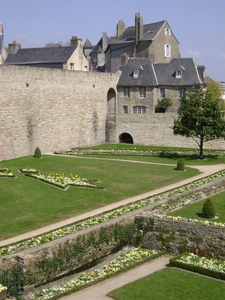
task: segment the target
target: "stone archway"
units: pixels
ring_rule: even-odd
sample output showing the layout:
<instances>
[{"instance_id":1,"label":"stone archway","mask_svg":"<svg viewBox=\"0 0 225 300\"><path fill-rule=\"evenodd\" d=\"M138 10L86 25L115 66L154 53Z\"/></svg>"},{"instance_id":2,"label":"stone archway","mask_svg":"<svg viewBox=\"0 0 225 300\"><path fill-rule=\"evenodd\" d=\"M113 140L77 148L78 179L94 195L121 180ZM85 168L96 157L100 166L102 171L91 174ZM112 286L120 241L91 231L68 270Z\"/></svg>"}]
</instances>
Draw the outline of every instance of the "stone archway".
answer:
<instances>
[{"instance_id":1,"label":"stone archway","mask_svg":"<svg viewBox=\"0 0 225 300\"><path fill-rule=\"evenodd\" d=\"M133 140L132 136L128 133L123 133L119 135L119 139L120 143L124 143L133 144Z\"/></svg>"},{"instance_id":2,"label":"stone archway","mask_svg":"<svg viewBox=\"0 0 225 300\"><path fill-rule=\"evenodd\" d=\"M107 112L108 116L112 116L114 117L116 113L116 93L114 89L112 88L110 88L107 94Z\"/></svg>"}]
</instances>

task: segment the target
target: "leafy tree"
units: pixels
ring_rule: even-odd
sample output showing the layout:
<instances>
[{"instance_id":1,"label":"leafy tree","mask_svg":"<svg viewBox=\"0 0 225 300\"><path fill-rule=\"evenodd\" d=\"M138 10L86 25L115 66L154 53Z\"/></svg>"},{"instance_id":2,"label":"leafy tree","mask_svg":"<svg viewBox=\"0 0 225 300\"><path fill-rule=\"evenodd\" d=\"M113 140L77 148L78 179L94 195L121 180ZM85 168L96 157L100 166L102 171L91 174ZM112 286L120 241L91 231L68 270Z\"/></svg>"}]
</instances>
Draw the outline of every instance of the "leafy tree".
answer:
<instances>
[{"instance_id":1,"label":"leafy tree","mask_svg":"<svg viewBox=\"0 0 225 300\"><path fill-rule=\"evenodd\" d=\"M209 77L205 77L205 80L207 84L207 90L211 95L214 99L221 99L222 97L222 86L217 82L213 80Z\"/></svg>"},{"instance_id":2,"label":"leafy tree","mask_svg":"<svg viewBox=\"0 0 225 300\"><path fill-rule=\"evenodd\" d=\"M178 134L186 137L190 137L198 144L199 148L199 154L200 158L203 158L203 148L204 142L221 138L225 136L225 125L224 114L219 107L219 103L220 99L213 99L211 93L202 89L197 89L190 93L189 93L183 98L181 106L178 112L178 118L174 122L173 131L175 135Z\"/></svg>"}]
</instances>

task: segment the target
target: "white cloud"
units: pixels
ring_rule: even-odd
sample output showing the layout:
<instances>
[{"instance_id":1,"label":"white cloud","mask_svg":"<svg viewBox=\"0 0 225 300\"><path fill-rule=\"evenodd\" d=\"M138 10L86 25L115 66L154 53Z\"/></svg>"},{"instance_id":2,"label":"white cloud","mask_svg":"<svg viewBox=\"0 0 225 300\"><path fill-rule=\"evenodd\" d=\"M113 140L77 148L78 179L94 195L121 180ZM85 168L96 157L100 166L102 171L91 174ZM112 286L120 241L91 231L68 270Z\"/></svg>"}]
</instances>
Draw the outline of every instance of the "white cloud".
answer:
<instances>
[{"instance_id":1,"label":"white cloud","mask_svg":"<svg viewBox=\"0 0 225 300\"><path fill-rule=\"evenodd\" d=\"M186 50L187 56L195 58L201 58L202 56L200 52L198 51L187 50L187 52Z\"/></svg>"}]
</instances>

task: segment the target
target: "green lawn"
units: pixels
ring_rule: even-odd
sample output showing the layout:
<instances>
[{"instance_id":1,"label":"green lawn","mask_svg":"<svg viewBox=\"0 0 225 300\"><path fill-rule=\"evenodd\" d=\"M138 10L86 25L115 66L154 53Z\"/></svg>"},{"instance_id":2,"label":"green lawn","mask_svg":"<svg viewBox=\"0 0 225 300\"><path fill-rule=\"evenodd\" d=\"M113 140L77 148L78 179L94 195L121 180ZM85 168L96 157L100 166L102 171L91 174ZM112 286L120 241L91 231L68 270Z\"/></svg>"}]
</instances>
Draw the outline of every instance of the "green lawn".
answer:
<instances>
[{"instance_id":1,"label":"green lawn","mask_svg":"<svg viewBox=\"0 0 225 300\"><path fill-rule=\"evenodd\" d=\"M85 149L102 150L124 150L147 151L156 151L164 153L169 152L167 153L173 152L177 152L181 153L184 152L184 155L182 157L186 165L206 165L221 164L225 164L225 155L224 151L220 151L211 149L206 151L212 155L216 156L210 156L205 155L204 159L199 159L198 155L199 149L195 148L191 149L191 148L168 147L148 146L141 145L119 144L108 144L103 144L87 148ZM132 156L126 155L127 156L118 155L120 156L106 155L102 155L96 154L91 157L108 158L119 159L144 161L167 164L177 164L179 157L173 156L151 156L146 155L146 156ZM191 152L195 152L197 156L187 156ZM220 155L214 155L220 153Z\"/></svg>"},{"instance_id":2,"label":"green lawn","mask_svg":"<svg viewBox=\"0 0 225 300\"><path fill-rule=\"evenodd\" d=\"M198 174L196 169L187 168L187 172L176 172L173 166L152 165L140 163L124 162L113 160L106 160L100 159L68 157L44 155L42 159L33 158L33 156L19 158L1 162L1 167L8 167L18 178L0 178L0 188L1 192L0 196L1 210L0 239L4 239L19 234L53 223L114 202L143 193ZM104 189L96 189L76 187L71 187L66 191L61 190L53 186L23 175L17 171L21 168L34 168L45 174L47 172L53 172L69 174L76 174L82 177L99 180Z\"/></svg>"},{"instance_id":3,"label":"green lawn","mask_svg":"<svg viewBox=\"0 0 225 300\"><path fill-rule=\"evenodd\" d=\"M224 299L225 291L225 282L219 281L206 277L201 276L197 274L191 273L181 270L170 268L166 268L141 279L124 286L114 291L109 294L113 299L118 300L135 300L139 299L146 300L193 300L220 299Z\"/></svg>"},{"instance_id":4,"label":"green lawn","mask_svg":"<svg viewBox=\"0 0 225 300\"><path fill-rule=\"evenodd\" d=\"M204 203L206 199L201 201L185 206L180 209L173 212L168 213L168 215L176 216L180 216L186 218L190 218L194 219L199 218L198 214L202 212L202 208ZM214 205L216 213L216 216L219 218L209 219L214 221L214 222L218 222L225 223L225 202L224 200L225 196L225 192L222 192L218 194L213 196L208 197L212 200L212 201ZM204 219L207 220L209 220L208 219Z\"/></svg>"}]
</instances>

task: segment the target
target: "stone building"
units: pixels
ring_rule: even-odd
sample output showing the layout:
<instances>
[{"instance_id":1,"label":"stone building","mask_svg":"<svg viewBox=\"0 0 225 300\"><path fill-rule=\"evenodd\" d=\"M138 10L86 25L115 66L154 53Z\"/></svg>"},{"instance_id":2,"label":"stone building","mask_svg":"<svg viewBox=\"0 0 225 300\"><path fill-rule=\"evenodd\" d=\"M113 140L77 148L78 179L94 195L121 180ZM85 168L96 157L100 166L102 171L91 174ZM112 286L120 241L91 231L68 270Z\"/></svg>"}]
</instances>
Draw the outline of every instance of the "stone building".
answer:
<instances>
[{"instance_id":1,"label":"stone building","mask_svg":"<svg viewBox=\"0 0 225 300\"><path fill-rule=\"evenodd\" d=\"M81 40L74 36L71 39L69 47L54 47L32 48L28 48L14 47L19 44L14 43L9 45L9 54L6 59L5 62L6 65L19 65L37 67L45 67L61 69L72 70L76 70L89 71L89 63L83 53L83 48Z\"/></svg>"},{"instance_id":2,"label":"stone building","mask_svg":"<svg viewBox=\"0 0 225 300\"><path fill-rule=\"evenodd\" d=\"M114 72L119 69L121 60L121 55L127 53L128 57L132 57L141 58L145 57L149 58L152 63L168 63L172 58L176 58L180 57L179 48L179 43L176 38L174 34L167 21L161 21L153 23L147 24L143 24L143 18L138 12L135 16L135 26L127 27L126 29L124 21L120 20L117 26L117 30L116 37L111 39L108 47L105 52L106 60L106 72Z\"/></svg>"}]
</instances>

